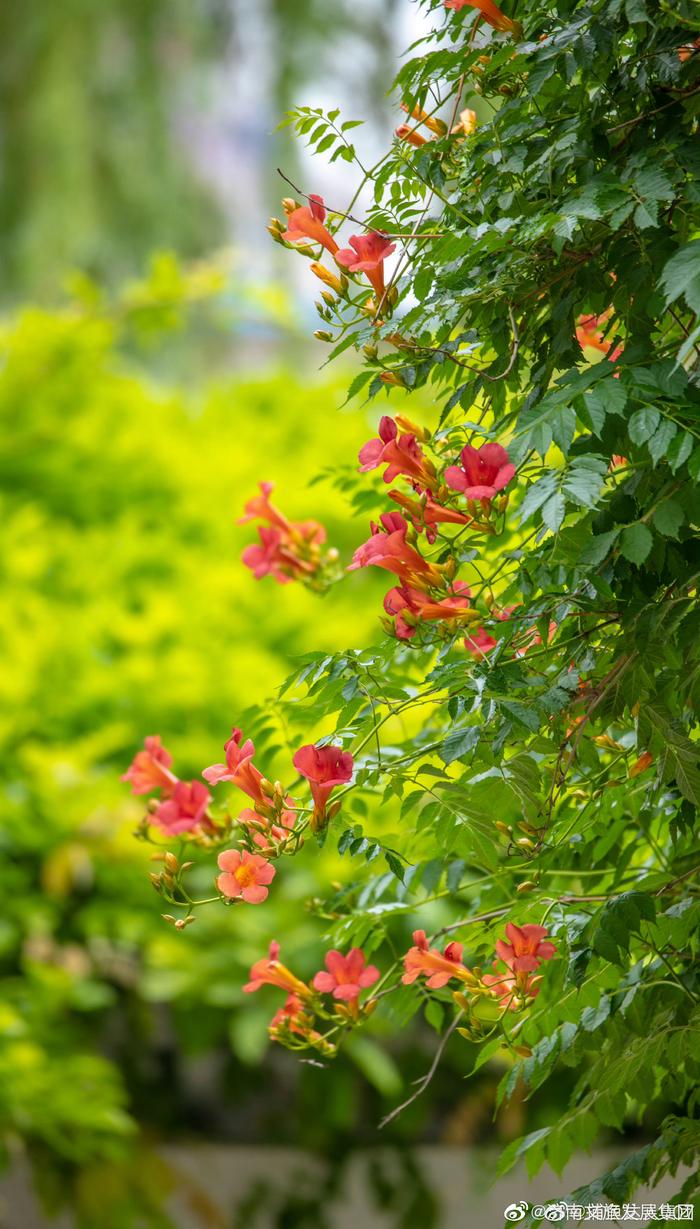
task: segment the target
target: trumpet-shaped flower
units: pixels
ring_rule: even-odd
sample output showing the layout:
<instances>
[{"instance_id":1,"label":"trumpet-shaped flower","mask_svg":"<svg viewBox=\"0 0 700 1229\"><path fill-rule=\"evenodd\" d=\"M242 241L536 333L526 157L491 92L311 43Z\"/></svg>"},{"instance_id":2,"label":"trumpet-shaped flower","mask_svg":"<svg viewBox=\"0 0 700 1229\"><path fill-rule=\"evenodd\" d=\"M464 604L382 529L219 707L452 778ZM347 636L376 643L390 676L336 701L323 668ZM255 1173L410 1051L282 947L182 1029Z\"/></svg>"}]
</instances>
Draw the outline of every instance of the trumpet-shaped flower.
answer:
<instances>
[{"instance_id":1,"label":"trumpet-shaped flower","mask_svg":"<svg viewBox=\"0 0 700 1229\"><path fill-rule=\"evenodd\" d=\"M419 133L415 127L407 123L403 123L395 129L395 135L398 139L414 146L419 147L426 143L426 138Z\"/></svg>"},{"instance_id":2,"label":"trumpet-shaped flower","mask_svg":"<svg viewBox=\"0 0 700 1229\"><path fill-rule=\"evenodd\" d=\"M372 231L362 235L352 235L349 240L350 247L338 250L335 256L336 262L351 272L364 272L371 284L379 301L385 292L383 263L395 250L396 245L380 232Z\"/></svg>"},{"instance_id":3,"label":"trumpet-shaped flower","mask_svg":"<svg viewBox=\"0 0 700 1229\"><path fill-rule=\"evenodd\" d=\"M158 735L146 737L143 750L137 752L129 768L121 777L122 781L131 783L132 794L141 795L158 790L166 797L172 795L179 780L170 770L173 761L171 754L162 746L160 737Z\"/></svg>"},{"instance_id":4,"label":"trumpet-shaped flower","mask_svg":"<svg viewBox=\"0 0 700 1229\"><path fill-rule=\"evenodd\" d=\"M425 592L406 585L398 586L389 591L384 600L384 609L389 614L395 616L395 631L398 639L411 639L416 633L418 624L423 621L463 619L470 606L470 589L464 582L456 581L453 585L453 593L439 600L430 597Z\"/></svg>"},{"instance_id":5,"label":"trumpet-shaped flower","mask_svg":"<svg viewBox=\"0 0 700 1229\"><path fill-rule=\"evenodd\" d=\"M426 459L414 433L399 433L396 423L391 417L384 415L379 422L378 438L373 438L362 447L358 458L360 462L359 472L366 472L385 464L384 481L390 483L401 474L408 477L413 483L423 487L434 487L436 479L434 468Z\"/></svg>"},{"instance_id":6,"label":"trumpet-shaped flower","mask_svg":"<svg viewBox=\"0 0 700 1229\"><path fill-rule=\"evenodd\" d=\"M413 945L404 956L404 973L402 978L403 984L411 984L422 974L426 975L428 988L437 989L444 987L453 977L475 985L476 979L469 969L462 963L462 945L454 941L449 942L442 953L429 946L424 930L416 930L413 934Z\"/></svg>"},{"instance_id":7,"label":"trumpet-shaped flower","mask_svg":"<svg viewBox=\"0 0 700 1229\"><path fill-rule=\"evenodd\" d=\"M293 763L298 772L308 780L314 804L313 827L321 826L325 818L327 803L331 793L339 785L346 784L351 780L353 769L353 756L336 746L320 746L309 744L300 748L293 757Z\"/></svg>"},{"instance_id":8,"label":"trumpet-shaped flower","mask_svg":"<svg viewBox=\"0 0 700 1229\"><path fill-rule=\"evenodd\" d=\"M336 1000L357 1000L362 990L375 984L381 974L374 965L367 965L364 953L361 948L352 948L346 956L335 950L328 951L324 961L327 971L320 971L313 977L313 987L323 993L331 993Z\"/></svg>"},{"instance_id":9,"label":"trumpet-shaped flower","mask_svg":"<svg viewBox=\"0 0 700 1229\"><path fill-rule=\"evenodd\" d=\"M326 536L325 528L315 520L292 522L270 502L270 496L274 485L263 481L260 485L260 493L247 502L239 523L245 523L253 519L259 519L266 523L258 527L259 543L252 544L243 551L242 562L252 570L257 580L269 574L279 583L284 584L296 579L310 578L317 573L322 562L319 548L324 543Z\"/></svg>"},{"instance_id":10,"label":"trumpet-shaped flower","mask_svg":"<svg viewBox=\"0 0 700 1229\"><path fill-rule=\"evenodd\" d=\"M515 973L522 972L534 972L542 961L551 959L558 953L555 945L547 940L548 932L543 926L528 924L521 927L509 922L504 929L509 942L498 940L495 945L498 957Z\"/></svg>"},{"instance_id":11,"label":"trumpet-shaped flower","mask_svg":"<svg viewBox=\"0 0 700 1229\"><path fill-rule=\"evenodd\" d=\"M338 251L338 245L324 224L326 212L323 200L318 194L311 194L308 199L309 204L295 209L288 215L288 228L286 232L282 233L281 238L290 243L296 243L302 240L320 244L334 256Z\"/></svg>"},{"instance_id":12,"label":"trumpet-shaped flower","mask_svg":"<svg viewBox=\"0 0 700 1229\"><path fill-rule=\"evenodd\" d=\"M411 110L407 104L402 102L400 105L402 110L408 114L421 125L424 125L439 137L446 135L447 131L447 125L441 120L425 111L420 105L415 105Z\"/></svg>"},{"instance_id":13,"label":"trumpet-shaped flower","mask_svg":"<svg viewBox=\"0 0 700 1229\"><path fill-rule=\"evenodd\" d=\"M169 835L177 835L197 828L207 819L206 810L212 796L200 781L187 782L178 781L170 798L160 803L152 816L153 824Z\"/></svg>"},{"instance_id":14,"label":"trumpet-shaped flower","mask_svg":"<svg viewBox=\"0 0 700 1229\"><path fill-rule=\"evenodd\" d=\"M399 576L402 582L417 588L427 589L443 583L442 573L406 542L407 522L399 513L382 514L380 526L372 525L372 536L355 551L347 571L369 566L378 566Z\"/></svg>"},{"instance_id":15,"label":"trumpet-shaped flower","mask_svg":"<svg viewBox=\"0 0 700 1229\"><path fill-rule=\"evenodd\" d=\"M224 746L226 762L212 765L203 771L203 777L210 785L216 785L222 782L232 782L257 804L267 808L270 800L268 792L263 788L264 779L258 769L253 765L252 760L255 750L252 740L248 739L241 744L242 733L239 728L234 728L230 737Z\"/></svg>"},{"instance_id":16,"label":"trumpet-shaped flower","mask_svg":"<svg viewBox=\"0 0 700 1229\"><path fill-rule=\"evenodd\" d=\"M498 443L487 443L478 448L468 445L463 448L461 454L461 466L449 466L445 473L445 481L453 489L461 492L469 499L482 501L487 503L506 487L516 473L515 467L510 461L507 451Z\"/></svg>"},{"instance_id":17,"label":"trumpet-shaped flower","mask_svg":"<svg viewBox=\"0 0 700 1229\"><path fill-rule=\"evenodd\" d=\"M518 22L508 18L492 0L445 0L445 7L457 11L461 10L466 7L476 8L480 11L481 17L496 29L513 34L516 38L521 38L522 28Z\"/></svg>"},{"instance_id":18,"label":"trumpet-shaped flower","mask_svg":"<svg viewBox=\"0 0 700 1229\"><path fill-rule=\"evenodd\" d=\"M308 986L298 978L284 965L278 959L280 948L278 942L274 941L270 944L268 956L256 962L252 967L249 974L250 980L242 987L245 993L254 993L264 985L271 985L298 996L302 999L307 999L312 995Z\"/></svg>"},{"instance_id":19,"label":"trumpet-shaped flower","mask_svg":"<svg viewBox=\"0 0 700 1229\"><path fill-rule=\"evenodd\" d=\"M427 491L419 500L397 490L392 490L388 492L390 499L399 504L409 518L414 529L418 533L425 531L427 540L432 543L437 535L437 526L441 523L468 525L474 520L468 515L455 509L440 505Z\"/></svg>"},{"instance_id":20,"label":"trumpet-shaped flower","mask_svg":"<svg viewBox=\"0 0 700 1229\"><path fill-rule=\"evenodd\" d=\"M268 897L268 887L276 873L275 867L262 856L243 850L227 850L220 853L217 860L219 868L223 873L218 876L216 881L217 887L223 896L232 899L240 897L247 903L256 904L261 903Z\"/></svg>"},{"instance_id":21,"label":"trumpet-shaped flower","mask_svg":"<svg viewBox=\"0 0 700 1229\"><path fill-rule=\"evenodd\" d=\"M466 136L472 135L476 130L478 126L478 118L475 111L467 107L459 113L459 121L452 129L452 134Z\"/></svg>"}]
</instances>

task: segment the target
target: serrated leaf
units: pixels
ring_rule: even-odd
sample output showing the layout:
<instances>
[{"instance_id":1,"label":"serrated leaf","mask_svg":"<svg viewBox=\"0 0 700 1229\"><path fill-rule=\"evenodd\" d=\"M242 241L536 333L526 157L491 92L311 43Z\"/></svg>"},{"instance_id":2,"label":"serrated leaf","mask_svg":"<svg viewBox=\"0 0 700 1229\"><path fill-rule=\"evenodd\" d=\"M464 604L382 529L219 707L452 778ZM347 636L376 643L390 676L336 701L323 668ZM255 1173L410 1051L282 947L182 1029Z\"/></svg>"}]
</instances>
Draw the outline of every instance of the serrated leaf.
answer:
<instances>
[{"instance_id":1,"label":"serrated leaf","mask_svg":"<svg viewBox=\"0 0 700 1229\"><path fill-rule=\"evenodd\" d=\"M673 499L668 499L658 506L653 516L654 527L662 534L668 537L677 538L679 529L685 521L685 514L681 505Z\"/></svg>"},{"instance_id":2,"label":"serrated leaf","mask_svg":"<svg viewBox=\"0 0 700 1229\"><path fill-rule=\"evenodd\" d=\"M660 421L659 411L649 405L639 409L632 414L628 423L628 433L632 442L638 445L642 445L648 441L656 430Z\"/></svg>"},{"instance_id":3,"label":"serrated leaf","mask_svg":"<svg viewBox=\"0 0 700 1229\"><path fill-rule=\"evenodd\" d=\"M631 562L638 566L644 562L650 553L653 543L653 536L647 526L639 522L624 528L620 536L620 553Z\"/></svg>"},{"instance_id":4,"label":"serrated leaf","mask_svg":"<svg viewBox=\"0 0 700 1229\"><path fill-rule=\"evenodd\" d=\"M658 284L664 293L667 306L683 295L690 309L696 313L700 313L700 240L696 239L683 246L666 262Z\"/></svg>"}]
</instances>

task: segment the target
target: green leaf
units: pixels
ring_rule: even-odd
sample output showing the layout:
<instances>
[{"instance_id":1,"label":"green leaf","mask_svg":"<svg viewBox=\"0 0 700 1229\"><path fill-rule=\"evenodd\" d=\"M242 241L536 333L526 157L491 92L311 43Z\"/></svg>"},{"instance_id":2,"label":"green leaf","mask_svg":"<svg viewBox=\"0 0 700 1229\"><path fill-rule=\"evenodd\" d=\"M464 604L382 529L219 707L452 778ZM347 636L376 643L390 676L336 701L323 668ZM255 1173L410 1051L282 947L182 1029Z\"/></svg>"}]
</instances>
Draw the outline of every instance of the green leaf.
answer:
<instances>
[{"instance_id":1,"label":"green leaf","mask_svg":"<svg viewBox=\"0 0 700 1229\"><path fill-rule=\"evenodd\" d=\"M631 416L628 423L628 433L632 442L638 445L642 445L648 441L656 430L660 421L660 412L651 406L647 406L635 411Z\"/></svg>"},{"instance_id":2,"label":"green leaf","mask_svg":"<svg viewBox=\"0 0 700 1229\"><path fill-rule=\"evenodd\" d=\"M478 743L480 732L479 726L473 725L463 729L452 731L444 741L439 753L443 762L447 765L469 754Z\"/></svg>"},{"instance_id":3,"label":"green leaf","mask_svg":"<svg viewBox=\"0 0 700 1229\"><path fill-rule=\"evenodd\" d=\"M665 264L658 284L664 293L667 306L683 295L690 309L700 314L700 239L696 239L680 248Z\"/></svg>"},{"instance_id":4,"label":"green leaf","mask_svg":"<svg viewBox=\"0 0 700 1229\"><path fill-rule=\"evenodd\" d=\"M677 538L679 529L685 521L685 512L679 503L672 499L667 499L657 508L653 516L653 522L656 529L663 535L668 537Z\"/></svg>"},{"instance_id":5,"label":"green leaf","mask_svg":"<svg viewBox=\"0 0 700 1229\"><path fill-rule=\"evenodd\" d=\"M625 528L622 532L620 538L620 550L622 555L637 566L641 565L649 555L653 544L653 537L646 525L639 522Z\"/></svg>"},{"instance_id":6,"label":"green leaf","mask_svg":"<svg viewBox=\"0 0 700 1229\"><path fill-rule=\"evenodd\" d=\"M583 551L580 556L579 562L585 565L598 566L607 557L618 538L621 530L615 529L593 537L592 541Z\"/></svg>"}]
</instances>

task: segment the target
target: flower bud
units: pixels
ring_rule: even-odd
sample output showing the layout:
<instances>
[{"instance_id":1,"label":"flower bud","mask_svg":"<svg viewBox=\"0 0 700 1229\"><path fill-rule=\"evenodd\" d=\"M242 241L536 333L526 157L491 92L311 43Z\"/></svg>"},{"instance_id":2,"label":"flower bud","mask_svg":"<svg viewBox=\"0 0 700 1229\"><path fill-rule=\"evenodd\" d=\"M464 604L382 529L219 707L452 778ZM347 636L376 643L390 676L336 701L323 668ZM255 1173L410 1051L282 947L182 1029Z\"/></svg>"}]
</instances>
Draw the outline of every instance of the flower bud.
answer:
<instances>
[{"instance_id":1,"label":"flower bud","mask_svg":"<svg viewBox=\"0 0 700 1229\"><path fill-rule=\"evenodd\" d=\"M322 294L322 298L326 304L330 307L334 307L336 305L337 301L336 297L328 291L324 291Z\"/></svg>"},{"instance_id":2,"label":"flower bud","mask_svg":"<svg viewBox=\"0 0 700 1229\"><path fill-rule=\"evenodd\" d=\"M160 916L164 919L168 924L175 925L177 920L171 915L164 914Z\"/></svg>"},{"instance_id":3,"label":"flower bud","mask_svg":"<svg viewBox=\"0 0 700 1229\"><path fill-rule=\"evenodd\" d=\"M423 442L427 442L431 438L431 434L429 430L413 422L412 420L401 414L395 415L395 422L402 430L414 435L415 437Z\"/></svg>"},{"instance_id":4,"label":"flower bud","mask_svg":"<svg viewBox=\"0 0 700 1229\"><path fill-rule=\"evenodd\" d=\"M321 330L315 330L313 335L317 340L329 343L333 341L333 335L327 331Z\"/></svg>"},{"instance_id":5,"label":"flower bud","mask_svg":"<svg viewBox=\"0 0 700 1229\"><path fill-rule=\"evenodd\" d=\"M344 288L342 280L318 262L315 261L311 263L310 268L316 277L339 294L343 292ZM347 278L345 282L347 286Z\"/></svg>"},{"instance_id":6,"label":"flower bud","mask_svg":"<svg viewBox=\"0 0 700 1229\"><path fill-rule=\"evenodd\" d=\"M530 839L526 837L522 837L515 840L514 844L523 849L528 850L532 850L535 848L534 844Z\"/></svg>"},{"instance_id":7,"label":"flower bud","mask_svg":"<svg viewBox=\"0 0 700 1229\"><path fill-rule=\"evenodd\" d=\"M438 136L444 136L447 132L447 125L442 121L428 114L417 104L409 113L409 108L405 103L401 103L401 109L408 114L414 119L423 124Z\"/></svg>"},{"instance_id":8,"label":"flower bud","mask_svg":"<svg viewBox=\"0 0 700 1229\"><path fill-rule=\"evenodd\" d=\"M338 801L334 802L327 811L327 820L330 821L335 818L341 809L341 803L338 799Z\"/></svg>"},{"instance_id":9,"label":"flower bud","mask_svg":"<svg viewBox=\"0 0 700 1229\"><path fill-rule=\"evenodd\" d=\"M286 214L289 215L301 206L292 198L287 197L282 199L282 206Z\"/></svg>"},{"instance_id":10,"label":"flower bud","mask_svg":"<svg viewBox=\"0 0 700 1229\"><path fill-rule=\"evenodd\" d=\"M525 894L535 890L537 885L532 881L523 881L517 886L516 890L518 894Z\"/></svg>"},{"instance_id":11,"label":"flower bud","mask_svg":"<svg viewBox=\"0 0 700 1229\"><path fill-rule=\"evenodd\" d=\"M271 217L269 220L268 229L269 233L276 232L280 234L284 232L286 228L284 223L279 219L275 217Z\"/></svg>"},{"instance_id":12,"label":"flower bud","mask_svg":"<svg viewBox=\"0 0 700 1229\"><path fill-rule=\"evenodd\" d=\"M499 820L496 820L494 825L497 829L505 835L511 836L513 831L512 827Z\"/></svg>"},{"instance_id":13,"label":"flower bud","mask_svg":"<svg viewBox=\"0 0 700 1229\"><path fill-rule=\"evenodd\" d=\"M281 232L269 225L267 228L268 233L270 234L274 241L281 245L286 247L285 241L281 237Z\"/></svg>"},{"instance_id":14,"label":"flower bud","mask_svg":"<svg viewBox=\"0 0 700 1229\"><path fill-rule=\"evenodd\" d=\"M161 875L153 872L149 872L149 878L154 888L160 893L162 886L162 880Z\"/></svg>"},{"instance_id":15,"label":"flower bud","mask_svg":"<svg viewBox=\"0 0 700 1229\"><path fill-rule=\"evenodd\" d=\"M179 869L179 863L177 857L173 854L167 851L164 857L164 863L169 872L176 873Z\"/></svg>"},{"instance_id":16,"label":"flower bud","mask_svg":"<svg viewBox=\"0 0 700 1229\"><path fill-rule=\"evenodd\" d=\"M365 355L368 359L373 360L377 358L378 352L378 348L375 344L371 343L366 343L363 347L363 351Z\"/></svg>"},{"instance_id":17,"label":"flower bud","mask_svg":"<svg viewBox=\"0 0 700 1229\"><path fill-rule=\"evenodd\" d=\"M403 388L407 387L404 379L399 373L391 371L386 371L381 374L380 378L383 383Z\"/></svg>"}]
</instances>

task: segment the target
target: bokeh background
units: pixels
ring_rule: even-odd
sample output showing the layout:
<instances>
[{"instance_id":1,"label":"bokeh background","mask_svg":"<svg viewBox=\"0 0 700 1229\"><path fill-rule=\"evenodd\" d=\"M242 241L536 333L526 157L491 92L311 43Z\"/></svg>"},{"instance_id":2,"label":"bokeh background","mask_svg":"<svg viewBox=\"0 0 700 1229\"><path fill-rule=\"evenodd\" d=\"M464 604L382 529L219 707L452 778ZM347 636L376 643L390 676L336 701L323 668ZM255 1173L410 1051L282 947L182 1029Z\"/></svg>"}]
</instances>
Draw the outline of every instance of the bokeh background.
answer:
<instances>
[{"instance_id":1,"label":"bokeh background","mask_svg":"<svg viewBox=\"0 0 700 1229\"><path fill-rule=\"evenodd\" d=\"M493 1122L490 1109L500 1069L489 1066L467 1085L462 1047L449 1048L431 1091L380 1138L375 1125L431 1060L436 1034L422 1021L389 1041L367 1033L327 1071L267 1045L266 1024L275 1006L263 994L244 1003L240 985L276 928L297 968L310 975L318 965L323 927L303 905L342 871L332 850L303 852L264 911L206 911L184 935L167 927L148 881L149 852L132 837L142 810L118 779L145 734L159 732L185 778L215 760L232 723L245 724L246 707L269 698L303 652L366 644L378 635L379 582L357 574L320 600L292 586L257 585L238 560L251 533L234 522L260 479L272 479L289 514L321 519L345 559L367 530L328 483L311 484L329 463L352 463L378 412L343 405L351 368L318 371L326 354L311 338L315 291L304 265L268 240L266 221L287 191L275 169L341 203L355 186L347 165L314 165L279 122L293 104L340 105L346 118L364 118L357 140L369 161L380 154L398 120L385 90L403 50L424 28L411 0L64 0L6 1L0 10L0 584L0 1226L31 1229L51 1223L82 1229L327 1229L358 1225L446 1229L471 1223L475 1206L495 1225L505 1202L524 1195L523 1179L479 1196L494 1168L491 1148L557 1113L549 1101L515 1102Z\"/></svg>"}]
</instances>

